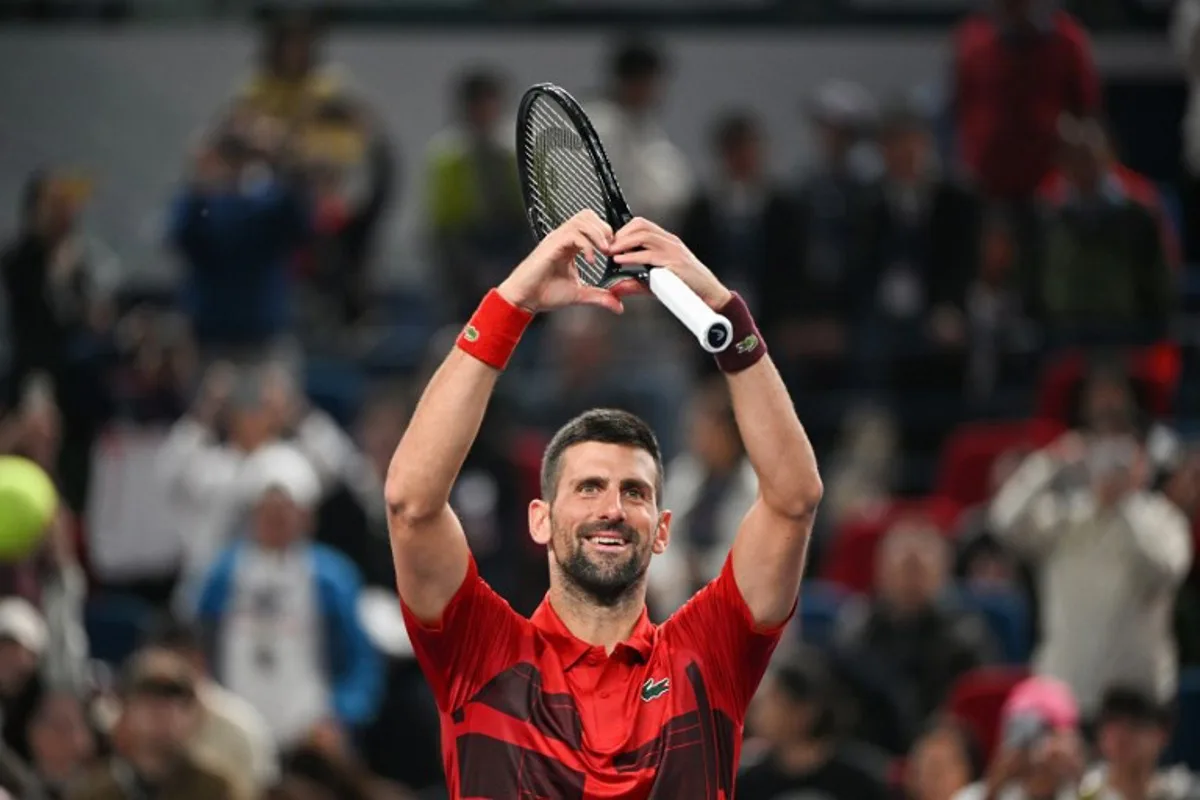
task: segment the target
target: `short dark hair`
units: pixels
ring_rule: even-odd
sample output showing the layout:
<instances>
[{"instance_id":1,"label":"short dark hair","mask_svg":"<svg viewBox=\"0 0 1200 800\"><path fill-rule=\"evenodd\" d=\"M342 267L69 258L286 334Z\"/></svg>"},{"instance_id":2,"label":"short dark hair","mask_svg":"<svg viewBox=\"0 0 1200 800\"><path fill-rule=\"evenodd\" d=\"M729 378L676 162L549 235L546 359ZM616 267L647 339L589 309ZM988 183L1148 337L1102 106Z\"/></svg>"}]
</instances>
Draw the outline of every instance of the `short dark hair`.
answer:
<instances>
[{"instance_id":1,"label":"short dark hair","mask_svg":"<svg viewBox=\"0 0 1200 800\"><path fill-rule=\"evenodd\" d=\"M662 455L657 439L649 425L635 414L619 409L592 409L574 418L557 431L547 446L543 456L540 479L542 497L546 500L553 499L561 473L563 455L570 446L586 442L596 442L628 446L646 451L653 457L656 468L655 491L656 498L661 500L663 477Z\"/></svg>"},{"instance_id":2,"label":"short dark hair","mask_svg":"<svg viewBox=\"0 0 1200 800\"><path fill-rule=\"evenodd\" d=\"M760 133L760 129L756 119L750 112L742 111L736 111L722 116L715 124L713 134L713 142L718 151L725 152L735 146L757 137Z\"/></svg>"},{"instance_id":3,"label":"short dark hair","mask_svg":"<svg viewBox=\"0 0 1200 800\"><path fill-rule=\"evenodd\" d=\"M801 645L781 655L771 668L777 685L792 702L808 704L814 711L813 720L808 735L819 741L834 740L846 733L850 724L847 699L840 685L834 677L829 659L824 653L809 645Z\"/></svg>"},{"instance_id":4,"label":"short dark hair","mask_svg":"<svg viewBox=\"0 0 1200 800\"><path fill-rule=\"evenodd\" d=\"M1108 688L1103 694L1098 715L1098 724L1102 725L1108 722L1120 720L1147 723L1168 730L1174 725L1175 710L1169 702L1161 702L1147 692L1136 687L1123 685L1115 685Z\"/></svg>"},{"instance_id":5,"label":"short dark hair","mask_svg":"<svg viewBox=\"0 0 1200 800\"><path fill-rule=\"evenodd\" d=\"M183 620L171 617L160 621L158 625L151 630L142 643L143 647L167 650L177 653L203 652L203 637L198 627Z\"/></svg>"},{"instance_id":6,"label":"short dark hair","mask_svg":"<svg viewBox=\"0 0 1200 800\"><path fill-rule=\"evenodd\" d=\"M656 77L665 70L665 60L659 50L645 41L632 40L623 43L616 50L612 59L611 69L613 77L619 81L636 80Z\"/></svg>"},{"instance_id":7,"label":"short dark hair","mask_svg":"<svg viewBox=\"0 0 1200 800\"><path fill-rule=\"evenodd\" d=\"M469 71L460 76L457 82L456 95L460 108L467 109L484 100L500 96L503 92L504 84L503 79L494 71L484 68L477 68Z\"/></svg>"}]
</instances>

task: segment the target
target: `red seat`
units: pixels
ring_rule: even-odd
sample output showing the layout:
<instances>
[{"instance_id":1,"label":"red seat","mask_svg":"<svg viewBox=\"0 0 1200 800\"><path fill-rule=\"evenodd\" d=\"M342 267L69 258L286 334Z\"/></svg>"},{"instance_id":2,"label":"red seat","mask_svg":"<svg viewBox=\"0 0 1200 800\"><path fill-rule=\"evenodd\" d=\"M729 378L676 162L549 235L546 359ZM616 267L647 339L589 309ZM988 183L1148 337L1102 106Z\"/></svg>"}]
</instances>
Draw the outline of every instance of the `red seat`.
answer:
<instances>
[{"instance_id":1,"label":"red seat","mask_svg":"<svg viewBox=\"0 0 1200 800\"><path fill-rule=\"evenodd\" d=\"M821 574L822 578L839 584L855 592L869 592L874 582L875 564L875 553L881 540L891 526L902 519L913 518L927 521L945 533L951 532L960 511L959 505L944 497L932 496L923 498L894 501L876 513L853 517L841 524L835 532Z\"/></svg>"},{"instance_id":2,"label":"red seat","mask_svg":"<svg viewBox=\"0 0 1200 800\"><path fill-rule=\"evenodd\" d=\"M1181 360L1178 343L1163 342L1158 344L1132 351L1126 358L1126 366L1133 381L1140 390L1148 412L1157 417L1166 416L1170 413L1180 378ZM1046 369L1039 383L1037 405L1037 416L1056 420L1069 425L1076 391L1085 374L1086 358L1082 352L1070 351L1055 359Z\"/></svg>"},{"instance_id":3,"label":"red seat","mask_svg":"<svg viewBox=\"0 0 1200 800\"><path fill-rule=\"evenodd\" d=\"M954 685L947 703L948 712L969 727L980 746L985 763L989 762L999 742L1001 713L1005 702L1014 687L1030 675L1029 667L1023 666L990 666L978 668L963 674Z\"/></svg>"},{"instance_id":4,"label":"red seat","mask_svg":"<svg viewBox=\"0 0 1200 800\"><path fill-rule=\"evenodd\" d=\"M989 495L989 475L995 460L1009 450L1021 448L1038 449L1048 444L1066 429L1061 423L1047 418L1017 421L968 423L958 427L948 439L942 449L935 486L935 492L956 502L964 508L986 501Z\"/></svg>"}]
</instances>

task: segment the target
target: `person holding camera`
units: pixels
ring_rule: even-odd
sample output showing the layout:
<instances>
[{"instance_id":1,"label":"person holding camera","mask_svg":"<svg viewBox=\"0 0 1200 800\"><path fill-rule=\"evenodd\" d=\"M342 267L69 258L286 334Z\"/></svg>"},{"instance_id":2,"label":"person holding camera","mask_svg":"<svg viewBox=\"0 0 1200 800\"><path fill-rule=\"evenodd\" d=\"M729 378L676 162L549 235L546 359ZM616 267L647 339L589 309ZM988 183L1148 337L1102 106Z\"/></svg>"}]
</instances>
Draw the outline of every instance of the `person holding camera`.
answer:
<instances>
[{"instance_id":1,"label":"person holding camera","mask_svg":"<svg viewBox=\"0 0 1200 800\"><path fill-rule=\"evenodd\" d=\"M1050 678L1032 677L1017 685L1005 702L1001 716L1002 744L989 764L984 779L968 786L955 795L954 800L1078 800L1077 788L1085 767L1084 745L1079 729L1079 709L1068 685Z\"/></svg>"},{"instance_id":2,"label":"person holding camera","mask_svg":"<svg viewBox=\"0 0 1200 800\"><path fill-rule=\"evenodd\" d=\"M1081 425L1042 450L1029 456L999 491L989 510L989 520L998 538L1027 558L1037 577L1042 639L1034 661L1036 673L1061 679L1071 686L1087 720L1095 717L1104 689L1119 682L1146 691L1161 702L1174 697L1177 684L1177 656L1172 621L1174 597L1192 561L1192 544L1187 519L1172 501L1150 488L1148 460L1137 422L1136 408L1127 385L1100 374L1091 377L1083 393Z\"/></svg>"}]
</instances>

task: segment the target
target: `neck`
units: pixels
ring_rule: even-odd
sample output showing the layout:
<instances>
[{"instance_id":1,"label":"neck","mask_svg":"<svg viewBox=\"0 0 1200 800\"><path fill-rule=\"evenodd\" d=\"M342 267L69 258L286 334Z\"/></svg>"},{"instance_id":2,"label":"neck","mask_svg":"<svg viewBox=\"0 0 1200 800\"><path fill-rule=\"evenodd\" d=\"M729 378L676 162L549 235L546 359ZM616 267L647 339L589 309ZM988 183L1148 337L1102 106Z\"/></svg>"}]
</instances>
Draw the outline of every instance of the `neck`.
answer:
<instances>
[{"instance_id":1,"label":"neck","mask_svg":"<svg viewBox=\"0 0 1200 800\"><path fill-rule=\"evenodd\" d=\"M824 765L830 758L832 754L832 747L826 742L805 740L786 743L778 747L775 752L775 760L780 768L788 775L797 775L810 772Z\"/></svg>"},{"instance_id":2,"label":"neck","mask_svg":"<svg viewBox=\"0 0 1200 800\"><path fill-rule=\"evenodd\" d=\"M1150 784L1153 773L1153 768L1143 769L1136 766L1108 764L1106 776L1106 783L1118 793L1125 800L1144 800L1148 797Z\"/></svg>"},{"instance_id":3,"label":"neck","mask_svg":"<svg viewBox=\"0 0 1200 800\"><path fill-rule=\"evenodd\" d=\"M575 588L567 585L565 580L554 581L549 592L550 604L565 626L575 637L594 646L601 646L610 653L617 644L629 638L645 606L645 589L644 582L633 588L611 606L602 605Z\"/></svg>"}]
</instances>

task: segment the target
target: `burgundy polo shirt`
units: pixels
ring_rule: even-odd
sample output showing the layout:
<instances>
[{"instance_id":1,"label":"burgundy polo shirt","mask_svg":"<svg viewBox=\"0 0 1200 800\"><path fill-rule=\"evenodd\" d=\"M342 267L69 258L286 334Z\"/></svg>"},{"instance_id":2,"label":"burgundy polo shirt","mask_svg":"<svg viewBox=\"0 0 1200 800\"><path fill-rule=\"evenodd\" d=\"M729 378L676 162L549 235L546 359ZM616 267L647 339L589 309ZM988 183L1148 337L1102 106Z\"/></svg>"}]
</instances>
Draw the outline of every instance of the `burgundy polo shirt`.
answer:
<instances>
[{"instance_id":1,"label":"burgundy polo shirt","mask_svg":"<svg viewBox=\"0 0 1200 800\"><path fill-rule=\"evenodd\" d=\"M719 575L660 627L650 623L644 610L631 636L610 653L577 639L568 631L546 599L529 620L520 616L482 580L472 559L464 581L436 625L422 624L405 605L402 610L417 658L439 706L444 766L451 798L458 800L580 800L587 799L728 800L732 797L746 710L787 621L769 629L757 628L734 579L730 558Z\"/></svg>"}]
</instances>

